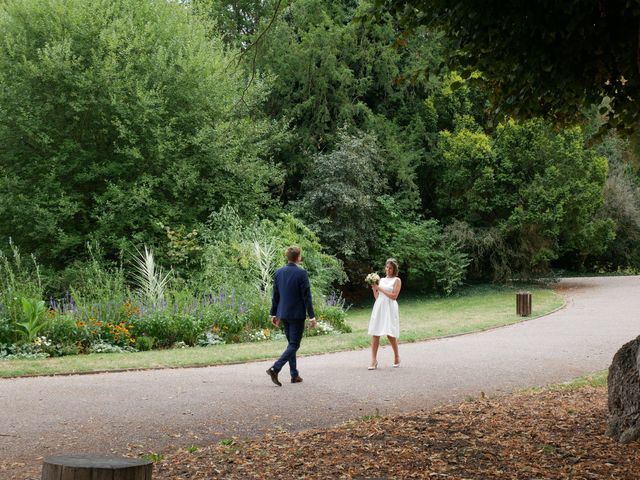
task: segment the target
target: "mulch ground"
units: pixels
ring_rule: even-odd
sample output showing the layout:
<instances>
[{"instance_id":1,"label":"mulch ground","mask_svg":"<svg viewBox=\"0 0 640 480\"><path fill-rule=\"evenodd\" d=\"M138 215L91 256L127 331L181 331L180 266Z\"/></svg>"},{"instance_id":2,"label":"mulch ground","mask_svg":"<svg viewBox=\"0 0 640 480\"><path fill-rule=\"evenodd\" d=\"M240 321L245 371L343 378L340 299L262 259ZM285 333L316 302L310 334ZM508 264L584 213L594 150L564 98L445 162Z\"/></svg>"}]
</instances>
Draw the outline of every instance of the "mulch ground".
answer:
<instances>
[{"instance_id":1,"label":"mulch ground","mask_svg":"<svg viewBox=\"0 0 640 480\"><path fill-rule=\"evenodd\" d=\"M309 430L295 433L278 432L253 440L234 439L231 445L216 444L193 452L183 451L167 456L154 466L154 479L247 479L288 478L324 479L333 478L356 479L406 479L417 478L440 479L574 479L640 479L640 444L621 445L604 436L607 417L606 388L587 387L576 391L529 393L477 400L408 415L378 417L355 420L334 428Z\"/></svg>"}]
</instances>

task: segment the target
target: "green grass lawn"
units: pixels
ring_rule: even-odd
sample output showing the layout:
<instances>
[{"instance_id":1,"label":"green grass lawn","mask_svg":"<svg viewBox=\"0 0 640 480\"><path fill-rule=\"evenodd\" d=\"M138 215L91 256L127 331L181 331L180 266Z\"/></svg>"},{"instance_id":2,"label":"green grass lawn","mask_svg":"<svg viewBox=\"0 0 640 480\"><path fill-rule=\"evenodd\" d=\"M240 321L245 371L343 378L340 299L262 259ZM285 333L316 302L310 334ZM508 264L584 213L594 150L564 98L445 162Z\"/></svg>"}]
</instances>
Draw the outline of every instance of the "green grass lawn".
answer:
<instances>
[{"instance_id":1,"label":"green grass lawn","mask_svg":"<svg viewBox=\"0 0 640 480\"><path fill-rule=\"evenodd\" d=\"M12 360L0 361L0 377L10 377L30 375L45 375L118 370L202 366L236 363L276 358L285 347L285 340L252 343L221 345L216 346L117 354L100 354L80 355L37 360ZM467 288L457 295L448 298L422 297L413 295L399 296L401 334L400 342L411 342L484 330L521 321L515 313L515 289L502 287L483 286ZM304 338L300 352L301 356L364 348L369 345L370 337L366 334L371 306L349 309L347 321L353 329L353 333ZM562 306L564 300L550 289L534 287L529 289L533 296L533 317L543 315Z\"/></svg>"},{"instance_id":2,"label":"green grass lawn","mask_svg":"<svg viewBox=\"0 0 640 480\"><path fill-rule=\"evenodd\" d=\"M545 391L555 391L559 392L566 391L572 391L587 387L606 387L608 383L608 370L601 370L579 377L567 382L556 384L525 390L525 392L530 391L536 392Z\"/></svg>"}]
</instances>

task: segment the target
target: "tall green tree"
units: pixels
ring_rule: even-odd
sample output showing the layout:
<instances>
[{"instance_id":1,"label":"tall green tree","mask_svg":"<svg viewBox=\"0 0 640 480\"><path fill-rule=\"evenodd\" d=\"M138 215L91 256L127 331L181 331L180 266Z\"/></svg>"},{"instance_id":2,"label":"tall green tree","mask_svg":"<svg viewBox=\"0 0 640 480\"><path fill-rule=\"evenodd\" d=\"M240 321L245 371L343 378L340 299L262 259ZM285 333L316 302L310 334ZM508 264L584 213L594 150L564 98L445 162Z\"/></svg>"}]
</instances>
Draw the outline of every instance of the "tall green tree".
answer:
<instances>
[{"instance_id":1,"label":"tall green tree","mask_svg":"<svg viewBox=\"0 0 640 480\"><path fill-rule=\"evenodd\" d=\"M206 12L215 17L223 36L248 49L241 60L249 74L259 78L262 74L274 82L265 106L267 116L288 122L292 131L291 142L278 153L278 158L287 169L287 184L282 198L285 203L300 197L300 182L304 176L310 155L335 149L339 138L338 131L345 126L354 135L357 130L369 132L378 139L391 189L404 209L415 210L420 205L415 171L425 145L425 130L432 127L430 113L422 101L425 95L426 83L405 81L414 73L417 64L441 62L441 36L424 32L420 39L400 48L394 43L398 32L392 21L379 25L367 25L353 21L368 3L339 0L298 0L282 4L272 1L252 6L251 2L194 0L197 11ZM250 9L250 13L242 15L243 20L254 19L256 23L250 28L240 27L226 20L229 14L240 9ZM281 9L274 18L278 4Z\"/></svg>"},{"instance_id":2,"label":"tall green tree","mask_svg":"<svg viewBox=\"0 0 640 480\"><path fill-rule=\"evenodd\" d=\"M270 159L280 131L276 124L260 117L258 108L266 92L264 82L258 80L245 92L244 72L228 68L232 56L212 31L212 26L180 4L158 0L6 0L0 7L0 236L13 237L16 243L58 267L80 250L87 239L96 238L113 251L131 240L152 243L164 235L158 223L191 225L205 220L209 213L230 202L244 214L252 215L271 205L271 188L280 184L282 174Z\"/></svg>"},{"instance_id":3,"label":"tall green tree","mask_svg":"<svg viewBox=\"0 0 640 480\"><path fill-rule=\"evenodd\" d=\"M228 1L212 0L191 0L184 3L193 7L193 11L197 14L208 18L215 24L216 34L220 35L227 45L237 48L247 49L252 38L259 33L258 29L263 19L278 16L280 7L277 1L273 3L261 0L232 0ZM284 0L280 5L285 4Z\"/></svg>"},{"instance_id":4,"label":"tall green tree","mask_svg":"<svg viewBox=\"0 0 640 480\"><path fill-rule=\"evenodd\" d=\"M634 163L638 161L633 156L629 141L621 138L611 132L597 148L598 153L606 157L609 163L609 172L604 191L604 203L597 217L610 218L615 222L615 238L601 255L593 256L587 266L596 269L603 269L608 271L627 270L636 271L640 270L640 183Z\"/></svg>"},{"instance_id":5,"label":"tall green tree","mask_svg":"<svg viewBox=\"0 0 640 480\"><path fill-rule=\"evenodd\" d=\"M491 137L467 118L454 132L442 131L436 163L439 174L437 184L437 216L452 224L453 234L474 256L480 272L490 270L497 279L541 274L554 261L566 255L572 255L583 263L588 256L602 253L614 236L614 222L597 215L603 204L603 194L608 168L607 159L585 145L585 136L579 127L556 132L550 124L540 119L519 123L512 120L498 126L495 137Z\"/></svg>"},{"instance_id":6,"label":"tall green tree","mask_svg":"<svg viewBox=\"0 0 640 480\"><path fill-rule=\"evenodd\" d=\"M386 181L381 174L382 162L374 136L363 134L354 137L346 132L341 132L338 148L331 152L316 155L309 172L302 183L304 195L297 205L297 212L318 235L322 242L338 254L340 258L352 263L366 261L372 258L376 241L384 228L385 206L382 196L387 192Z\"/></svg>"}]
</instances>

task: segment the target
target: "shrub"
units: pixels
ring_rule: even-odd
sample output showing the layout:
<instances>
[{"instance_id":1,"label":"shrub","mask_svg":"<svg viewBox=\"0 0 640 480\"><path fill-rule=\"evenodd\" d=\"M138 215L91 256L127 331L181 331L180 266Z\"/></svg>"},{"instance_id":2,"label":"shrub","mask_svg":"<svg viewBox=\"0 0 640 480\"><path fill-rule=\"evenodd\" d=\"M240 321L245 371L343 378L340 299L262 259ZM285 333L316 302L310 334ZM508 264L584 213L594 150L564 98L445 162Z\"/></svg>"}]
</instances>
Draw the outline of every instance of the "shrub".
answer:
<instances>
[{"instance_id":1,"label":"shrub","mask_svg":"<svg viewBox=\"0 0 640 480\"><path fill-rule=\"evenodd\" d=\"M319 236L324 244L343 259L358 258L368 258L377 240L377 232L383 228L379 221L378 212L380 208L377 198L386 188L386 180L381 174L382 167L381 156L375 137L365 133L350 135L343 129L339 134L336 149L330 152L316 154L302 183L303 196L297 206L297 212Z\"/></svg>"},{"instance_id":2,"label":"shrub","mask_svg":"<svg viewBox=\"0 0 640 480\"><path fill-rule=\"evenodd\" d=\"M506 242L498 227L473 227L464 221L454 221L445 228L446 236L453 242L460 246L461 250L467 253L471 260L468 272L471 277L478 278L489 275L496 281L514 278L512 269L517 265L511 261L514 251Z\"/></svg>"},{"instance_id":3,"label":"shrub","mask_svg":"<svg viewBox=\"0 0 640 480\"><path fill-rule=\"evenodd\" d=\"M13 344L0 344L0 359L6 360L21 359L39 359L48 358L49 354L43 351L42 346L42 342L37 343Z\"/></svg>"},{"instance_id":4,"label":"shrub","mask_svg":"<svg viewBox=\"0 0 640 480\"><path fill-rule=\"evenodd\" d=\"M24 329L17 327L17 323L25 321L25 314L22 299L43 299L44 289L40 273L40 266L32 254L27 262L22 257L17 246L10 240L9 245L9 255L0 250L0 317L5 317L12 326L13 333L5 333L6 339L12 343L18 340Z\"/></svg>"},{"instance_id":5,"label":"shrub","mask_svg":"<svg viewBox=\"0 0 640 480\"><path fill-rule=\"evenodd\" d=\"M43 328L45 328L48 322L47 313L44 300L37 300L20 297L20 301L22 306L22 311L20 316L15 323L16 330L20 335L23 341L30 344Z\"/></svg>"},{"instance_id":6,"label":"shrub","mask_svg":"<svg viewBox=\"0 0 640 480\"><path fill-rule=\"evenodd\" d=\"M302 250L302 264L309 275L312 289L316 295L326 293L336 286L345 282L347 278L340 260L327 252L317 235L298 218L290 214L281 214L275 220L267 222L271 237L275 239L280 257L276 259L276 267L282 266L285 261L284 252L285 248L291 245L298 245Z\"/></svg>"},{"instance_id":7,"label":"shrub","mask_svg":"<svg viewBox=\"0 0 640 480\"><path fill-rule=\"evenodd\" d=\"M260 299L259 300L249 304L246 311L244 312L243 317L247 328L252 329L260 329L271 328L272 326L270 319L270 310L271 304L269 299Z\"/></svg>"},{"instance_id":8,"label":"shrub","mask_svg":"<svg viewBox=\"0 0 640 480\"><path fill-rule=\"evenodd\" d=\"M173 303L163 307L143 312L140 316L134 319L131 334L137 339L143 336L154 338L153 345L159 347L169 347L178 342L182 342L190 346L198 345L207 331L217 334L227 342L239 342L244 325L237 317L237 312L225 305L217 303L206 303L206 300L200 302L195 302L190 307Z\"/></svg>"},{"instance_id":9,"label":"shrub","mask_svg":"<svg viewBox=\"0 0 640 480\"><path fill-rule=\"evenodd\" d=\"M164 236L156 221L194 225L205 220L211 210L231 201L253 215L272 202L271 187L279 183L280 172L271 160L272 151L279 142L280 126L255 114L268 81L265 77L245 88L245 70L227 68L236 53L224 46L211 23L199 15L193 15L183 2L111 0L73 0L57 1L8 0L0 3L0 27L5 41L0 46L0 137L0 238L11 235L49 264L60 266L76 255L87 238L98 238L111 256L130 243L159 242Z\"/></svg>"},{"instance_id":10,"label":"shrub","mask_svg":"<svg viewBox=\"0 0 640 480\"><path fill-rule=\"evenodd\" d=\"M237 313L227 308L217 308L209 311L208 314L209 321L213 320L211 332L219 336L227 343L236 343L242 341L242 334L246 327L246 325L242 318L238 317Z\"/></svg>"},{"instance_id":11,"label":"shrub","mask_svg":"<svg viewBox=\"0 0 640 480\"><path fill-rule=\"evenodd\" d=\"M154 344L159 347L169 347L176 342L182 340L181 335L179 322L173 314L167 308L164 308L146 312L134 322L134 333L135 337L145 336L155 338Z\"/></svg>"},{"instance_id":12,"label":"shrub","mask_svg":"<svg viewBox=\"0 0 640 480\"><path fill-rule=\"evenodd\" d=\"M152 350L156 342L156 338L145 334L136 337L136 348L140 351L147 351Z\"/></svg>"},{"instance_id":13,"label":"shrub","mask_svg":"<svg viewBox=\"0 0 640 480\"><path fill-rule=\"evenodd\" d=\"M212 215L203 234L205 245L203 255L203 272L197 283L209 286L212 291L232 290L242 298L262 297L269 300L271 291L271 278L274 270L284 264L285 260L283 252L286 247L293 244L299 245L303 252L303 265L309 274L314 292L325 292L335 283L341 283L346 279L341 264L336 258L325 253L316 235L298 219L289 214L282 214L273 219L247 221L242 219L236 210L230 207L226 207Z\"/></svg>"},{"instance_id":14,"label":"shrub","mask_svg":"<svg viewBox=\"0 0 640 480\"><path fill-rule=\"evenodd\" d=\"M597 270L610 271L637 271L640 267L640 186L637 174L623 158L631 151L629 141L623 141L612 134L599 146L599 151L609 159L609 173L604 190L604 203L597 217L612 219L615 223L615 239L610 243L602 254L591 259L591 263L595 265Z\"/></svg>"},{"instance_id":15,"label":"shrub","mask_svg":"<svg viewBox=\"0 0 640 480\"><path fill-rule=\"evenodd\" d=\"M337 333L336 329L329 323L325 321L318 321L315 328L311 329L307 328L304 332L304 336L309 337L319 336L324 335Z\"/></svg>"},{"instance_id":16,"label":"shrub","mask_svg":"<svg viewBox=\"0 0 640 480\"><path fill-rule=\"evenodd\" d=\"M335 331L343 333L350 333L352 330L350 326L346 323L346 313L349 308L345 308L345 300L334 292L330 296L322 298L322 301L317 303L314 307L318 323L328 324Z\"/></svg>"},{"instance_id":17,"label":"shrub","mask_svg":"<svg viewBox=\"0 0 640 480\"><path fill-rule=\"evenodd\" d=\"M0 344L9 344L13 342L15 338L15 331L12 322L6 317L2 315L2 307L0 304Z\"/></svg>"},{"instance_id":18,"label":"shrub","mask_svg":"<svg viewBox=\"0 0 640 480\"><path fill-rule=\"evenodd\" d=\"M119 302L124 302L132 296L127 285L125 272L121 258L118 263L109 262L105 259L103 250L97 242L93 243L86 242L85 246L86 258L78 259L58 274L58 280L53 282L52 291L59 295L64 293L63 301L71 302L73 296L73 301L81 304Z\"/></svg>"},{"instance_id":19,"label":"shrub","mask_svg":"<svg viewBox=\"0 0 640 480\"><path fill-rule=\"evenodd\" d=\"M406 271L407 285L418 290L435 290L449 295L457 288L462 285L467 267L469 263L467 255L462 252L456 243L446 237L440 224L435 220L420 220L415 222L402 221L399 225L395 234L390 240L387 251L399 261L401 271Z\"/></svg>"},{"instance_id":20,"label":"shrub","mask_svg":"<svg viewBox=\"0 0 640 480\"><path fill-rule=\"evenodd\" d=\"M79 348L82 348L83 337L83 329L79 327L71 314L59 314L53 310L49 310L50 319L46 327L43 329L42 334L50 341L51 345L46 351L52 356L59 356L79 353Z\"/></svg>"},{"instance_id":21,"label":"shrub","mask_svg":"<svg viewBox=\"0 0 640 480\"><path fill-rule=\"evenodd\" d=\"M546 120L534 119L523 122L507 121L497 127L495 136L491 137L470 119L466 118L459 121L454 132L441 132L434 158L434 173L437 177L435 195L437 199L435 215L447 223L463 221L482 236L484 232L491 231L499 235L498 243L504 248L506 261L496 262L509 266L504 272L490 272L496 279L507 273L522 278L531 278L547 272L551 261L572 255L582 263L587 256L601 254L614 237L614 223L609 219L598 218L597 213L603 202L603 189L607 174L607 160L593 149L585 146L585 135L579 127L556 130ZM475 264L490 265L494 263L482 257Z\"/></svg>"}]
</instances>

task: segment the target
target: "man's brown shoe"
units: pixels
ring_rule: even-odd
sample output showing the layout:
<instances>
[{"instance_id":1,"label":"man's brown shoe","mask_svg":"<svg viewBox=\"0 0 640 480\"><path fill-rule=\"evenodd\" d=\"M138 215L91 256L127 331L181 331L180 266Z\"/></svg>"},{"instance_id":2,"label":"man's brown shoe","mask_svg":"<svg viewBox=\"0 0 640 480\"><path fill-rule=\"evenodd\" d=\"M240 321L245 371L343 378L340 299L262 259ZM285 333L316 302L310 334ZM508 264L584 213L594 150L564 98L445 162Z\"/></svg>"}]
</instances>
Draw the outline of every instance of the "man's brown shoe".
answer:
<instances>
[{"instance_id":1,"label":"man's brown shoe","mask_svg":"<svg viewBox=\"0 0 640 480\"><path fill-rule=\"evenodd\" d=\"M291 378L291 383L301 383L303 381L302 377L298 376L296 376Z\"/></svg>"},{"instance_id":2,"label":"man's brown shoe","mask_svg":"<svg viewBox=\"0 0 640 480\"><path fill-rule=\"evenodd\" d=\"M281 382L278 379L278 372L273 369L275 368L271 367L266 372L271 378L272 382L278 386L282 386Z\"/></svg>"}]
</instances>

